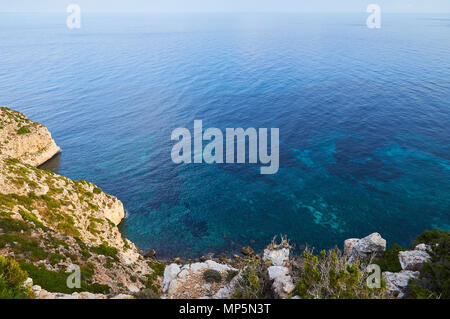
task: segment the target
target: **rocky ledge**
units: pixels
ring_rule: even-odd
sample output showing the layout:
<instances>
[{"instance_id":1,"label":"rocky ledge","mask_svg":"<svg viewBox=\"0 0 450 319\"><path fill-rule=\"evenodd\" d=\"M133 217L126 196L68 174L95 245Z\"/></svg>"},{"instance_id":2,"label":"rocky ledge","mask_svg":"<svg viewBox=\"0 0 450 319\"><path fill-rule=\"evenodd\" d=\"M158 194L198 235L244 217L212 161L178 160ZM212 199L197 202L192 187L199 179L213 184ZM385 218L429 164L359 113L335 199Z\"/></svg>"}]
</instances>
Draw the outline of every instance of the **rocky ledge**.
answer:
<instances>
[{"instance_id":1,"label":"rocky ledge","mask_svg":"<svg viewBox=\"0 0 450 319\"><path fill-rule=\"evenodd\" d=\"M44 163L60 152L60 148L56 144L47 128L41 124L30 120L23 114L17 111L12 110L6 107L0 107L0 136L1 154L8 157L17 159L23 163L34 166L38 166Z\"/></svg>"}]
</instances>

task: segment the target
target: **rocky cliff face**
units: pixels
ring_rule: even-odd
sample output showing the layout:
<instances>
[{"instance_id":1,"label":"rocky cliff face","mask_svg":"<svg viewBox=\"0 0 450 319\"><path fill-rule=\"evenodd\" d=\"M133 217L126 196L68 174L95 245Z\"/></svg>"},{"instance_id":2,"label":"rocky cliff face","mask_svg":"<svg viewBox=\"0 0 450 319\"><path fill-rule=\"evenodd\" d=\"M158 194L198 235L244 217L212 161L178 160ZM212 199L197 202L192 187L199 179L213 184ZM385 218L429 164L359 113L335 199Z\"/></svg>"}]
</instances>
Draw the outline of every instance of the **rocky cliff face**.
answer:
<instances>
[{"instance_id":1,"label":"rocky cliff face","mask_svg":"<svg viewBox=\"0 0 450 319\"><path fill-rule=\"evenodd\" d=\"M86 286L90 285L104 291L129 293L138 291L148 284L148 275L154 273L150 265L140 254L135 245L121 236L117 226L124 217L123 204L115 197L105 193L95 185L84 180L75 181L48 171L35 168L53 156L60 150L45 127L28 119L21 113L5 108L0 108L1 127L0 132L0 254L6 256L12 256L27 265L29 272L39 274L40 269L57 274L65 271L70 265L79 265L85 274Z\"/></svg>"},{"instance_id":2,"label":"rocky cliff face","mask_svg":"<svg viewBox=\"0 0 450 319\"><path fill-rule=\"evenodd\" d=\"M5 107L0 107L0 136L1 154L5 156L17 159L26 164L37 166L42 164L53 157L56 154L60 152L60 148L56 144L47 128L41 124L30 120L23 114Z\"/></svg>"}]
</instances>

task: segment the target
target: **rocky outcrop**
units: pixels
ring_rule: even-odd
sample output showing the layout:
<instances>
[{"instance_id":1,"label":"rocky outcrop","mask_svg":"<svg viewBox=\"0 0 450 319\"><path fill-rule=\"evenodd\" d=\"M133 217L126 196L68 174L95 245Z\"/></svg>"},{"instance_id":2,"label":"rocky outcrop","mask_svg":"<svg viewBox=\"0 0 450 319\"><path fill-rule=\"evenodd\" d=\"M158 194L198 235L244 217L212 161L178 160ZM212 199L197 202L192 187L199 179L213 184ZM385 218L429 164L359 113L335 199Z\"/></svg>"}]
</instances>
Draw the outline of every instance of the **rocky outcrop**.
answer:
<instances>
[{"instance_id":1,"label":"rocky outcrop","mask_svg":"<svg viewBox=\"0 0 450 319\"><path fill-rule=\"evenodd\" d=\"M0 107L0 139L1 155L17 159L26 164L34 166L38 166L50 159L55 155L60 152L60 148L56 144L47 128L41 124L30 120L23 114L5 107Z\"/></svg>"},{"instance_id":2,"label":"rocky outcrop","mask_svg":"<svg viewBox=\"0 0 450 319\"><path fill-rule=\"evenodd\" d=\"M285 240L279 245L270 244L263 252L263 259L266 265L269 279L273 281L272 283L272 287L275 297L283 299L290 297L295 288L291 274L289 259L290 249L290 244L289 246Z\"/></svg>"},{"instance_id":3,"label":"rocky outcrop","mask_svg":"<svg viewBox=\"0 0 450 319\"><path fill-rule=\"evenodd\" d=\"M221 264L211 260L206 260L208 261L189 264L182 266L175 264L171 264L166 267L164 273L164 277L161 286L165 294L164 298L173 299L194 298L192 299L207 298L231 298L234 283L233 280L227 281L230 272L237 272L237 269L225 264ZM216 271L220 274L218 282L207 282L203 274L208 270L212 270Z\"/></svg>"},{"instance_id":4,"label":"rocky outcrop","mask_svg":"<svg viewBox=\"0 0 450 319\"><path fill-rule=\"evenodd\" d=\"M373 233L361 239L354 238L348 239L344 241L344 252L349 258L349 263L353 263L355 260L362 259L366 259L376 255L382 254L386 249L386 240L382 238L379 233Z\"/></svg>"},{"instance_id":5,"label":"rocky outcrop","mask_svg":"<svg viewBox=\"0 0 450 319\"><path fill-rule=\"evenodd\" d=\"M407 270L419 270L423 263L431 261L431 257L428 252L432 249L424 244L421 244L416 246L414 250L407 251L403 251L399 252L399 259L402 269Z\"/></svg>"},{"instance_id":6,"label":"rocky outcrop","mask_svg":"<svg viewBox=\"0 0 450 319\"><path fill-rule=\"evenodd\" d=\"M78 265L86 274L90 283L108 286L112 293L135 293L148 284L148 275L153 273L153 269L143 257L135 245L121 236L117 226L125 216L123 204L115 197L105 193L95 185L84 180L75 181L48 171L35 168L60 151L48 131L43 125L29 120L21 113L5 108L0 109L0 255L9 256L35 267L43 267L46 271L54 272L55 276L72 265ZM10 230L11 224L16 225Z\"/></svg>"},{"instance_id":7,"label":"rocky outcrop","mask_svg":"<svg viewBox=\"0 0 450 319\"><path fill-rule=\"evenodd\" d=\"M383 272L383 277L386 283L387 290L390 295L396 298L404 298L405 290L408 285L410 279L417 279L420 274L418 271L403 270L397 273L389 272Z\"/></svg>"}]
</instances>

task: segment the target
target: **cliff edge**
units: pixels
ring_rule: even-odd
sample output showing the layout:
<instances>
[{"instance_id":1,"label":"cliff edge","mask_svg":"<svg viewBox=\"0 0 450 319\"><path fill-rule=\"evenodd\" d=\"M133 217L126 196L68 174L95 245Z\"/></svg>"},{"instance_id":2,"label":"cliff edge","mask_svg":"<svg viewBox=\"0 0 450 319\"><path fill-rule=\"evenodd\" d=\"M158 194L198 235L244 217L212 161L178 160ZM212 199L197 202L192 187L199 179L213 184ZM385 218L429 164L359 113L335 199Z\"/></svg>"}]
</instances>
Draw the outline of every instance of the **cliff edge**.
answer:
<instances>
[{"instance_id":1,"label":"cliff edge","mask_svg":"<svg viewBox=\"0 0 450 319\"><path fill-rule=\"evenodd\" d=\"M0 107L0 136L1 154L5 156L17 159L23 163L34 166L38 166L44 163L60 152L60 148L56 144L47 128L41 124L30 120L23 114L17 111L12 110L6 107Z\"/></svg>"}]
</instances>

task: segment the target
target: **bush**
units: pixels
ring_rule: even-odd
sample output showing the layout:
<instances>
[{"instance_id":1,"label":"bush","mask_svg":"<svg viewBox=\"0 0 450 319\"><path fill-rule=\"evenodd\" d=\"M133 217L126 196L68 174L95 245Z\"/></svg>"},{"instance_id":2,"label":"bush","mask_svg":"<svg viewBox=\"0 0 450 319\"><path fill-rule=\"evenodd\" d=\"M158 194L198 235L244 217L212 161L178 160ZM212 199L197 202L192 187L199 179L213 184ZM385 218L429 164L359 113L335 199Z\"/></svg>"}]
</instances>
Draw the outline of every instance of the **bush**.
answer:
<instances>
[{"instance_id":1,"label":"bush","mask_svg":"<svg viewBox=\"0 0 450 319\"><path fill-rule=\"evenodd\" d=\"M238 273L238 271L230 269L231 270L227 270L227 274L226 279L227 282L231 282L236 276Z\"/></svg>"},{"instance_id":2,"label":"bush","mask_svg":"<svg viewBox=\"0 0 450 319\"><path fill-rule=\"evenodd\" d=\"M222 277L219 271L212 269L208 269L203 272L203 276L204 280L208 283L210 283L217 282L215 283L221 282L222 278Z\"/></svg>"},{"instance_id":3,"label":"bush","mask_svg":"<svg viewBox=\"0 0 450 319\"><path fill-rule=\"evenodd\" d=\"M318 256L314 255L312 250L306 248L297 264L296 292L302 299L368 299L384 297L384 282L380 289L368 287L366 281L369 274L360 270L360 265L358 261L352 265L347 264L348 260L337 247L328 251L322 250Z\"/></svg>"},{"instance_id":4,"label":"bush","mask_svg":"<svg viewBox=\"0 0 450 319\"><path fill-rule=\"evenodd\" d=\"M427 230L422 234L413 242L412 247L414 247L418 244L423 243L428 245L432 248L431 257L431 262L425 263L422 266L419 278L411 280L407 288L406 295L407 298L422 299L437 298L446 299L450 299L450 232L448 231L433 230L431 231Z\"/></svg>"},{"instance_id":5,"label":"bush","mask_svg":"<svg viewBox=\"0 0 450 319\"><path fill-rule=\"evenodd\" d=\"M44 268L41 268L25 262L20 262L21 267L29 273L35 284L40 286L44 289L50 292L56 292L70 294L74 292L81 292L85 291L95 293L110 294L110 288L109 286L96 283L88 283L82 275L81 288L67 288L67 279L70 274L63 272L50 271ZM83 270L82 273L83 276Z\"/></svg>"},{"instance_id":6,"label":"bush","mask_svg":"<svg viewBox=\"0 0 450 319\"><path fill-rule=\"evenodd\" d=\"M390 250L385 251L383 256L376 259L374 262L380 266L382 272L388 271L391 272L398 272L402 270L402 268L399 259L399 252L406 250L398 244L394 244Z\"/></svg>"},{"instance_id":7,"label":"bush","mask_svg":"<svg viewBox=\"0 0 450 319\"><path fill-rule=\"evenodd\" d=\"M0 255L0 299L22 299L29 298L31 295L23 285L28 276L27 272L21 269L20 265L12 258L6 258Z\"/></svg>"},{"instance_id":8,"label":"bush","mask_svg":"<svg viewBox=\"0 0 450 319\"><path fill-rule=\"evenodd\" d=\"M31 132L28 127L24 126L22 126L22 128L21 126L17 132L17 134L22 135L22 134L31 133Z\"/></svg>"},{"instance_id":9,"label":"bush","mask_svg":"<svg viewBox=\"0 0 450 319\"><path fill-rule=\"evenodd\" d=\"M251 260L245 267L241 272L241 276L238 280L232 297L235 299L261 299L265 298L266 287L264 279L263 266L259 262L255 260Z\"/></svg>"},{"instance_id":10,"label":"bush","mask_svg":"<svg viewBox=\"0 0 450 319\"><path fill-rule=\"evenodd\" d=\"M117 260L118 258L117 256L118 252L117 248L108 246L103 244L100 245L91 247L91 250L100 255L108 256L113 258L113 259Z\"/></svg>"}]
</instances>

